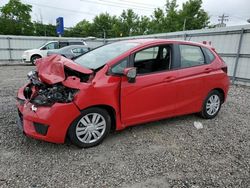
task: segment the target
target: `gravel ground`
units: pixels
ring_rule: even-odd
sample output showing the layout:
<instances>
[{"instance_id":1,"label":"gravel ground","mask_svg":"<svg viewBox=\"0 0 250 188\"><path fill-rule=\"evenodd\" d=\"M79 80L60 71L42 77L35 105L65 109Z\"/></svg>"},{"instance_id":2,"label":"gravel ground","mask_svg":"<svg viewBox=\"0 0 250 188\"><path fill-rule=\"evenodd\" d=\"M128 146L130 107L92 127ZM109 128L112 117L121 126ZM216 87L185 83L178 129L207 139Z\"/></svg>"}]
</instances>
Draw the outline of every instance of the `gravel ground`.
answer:
<instances>
[{"instance_id":1,"label":"gravel ground","mask_svg":"<svg viewBox=\"0 0 250 188\"><path fill-rule=\"evenodd\" d=\"M113 133L99 146L88 149L79 149L72 145L66 144L57 145L28 138L21 134L16 125L16 116L15 97L17 89L26 82L26 73L35 67L32 66L8 66L0 68L0 147L0 187L126 187L190 187L194 188L203 187L250 187L250 88L237 86L231 86L228 99L218 116L212 120L204 120L194 115L189 115L146 124L130 128L120 132ZM193 121L200 121L203 125L203 129L196 129Z\"/></svg>"}]
</instances>

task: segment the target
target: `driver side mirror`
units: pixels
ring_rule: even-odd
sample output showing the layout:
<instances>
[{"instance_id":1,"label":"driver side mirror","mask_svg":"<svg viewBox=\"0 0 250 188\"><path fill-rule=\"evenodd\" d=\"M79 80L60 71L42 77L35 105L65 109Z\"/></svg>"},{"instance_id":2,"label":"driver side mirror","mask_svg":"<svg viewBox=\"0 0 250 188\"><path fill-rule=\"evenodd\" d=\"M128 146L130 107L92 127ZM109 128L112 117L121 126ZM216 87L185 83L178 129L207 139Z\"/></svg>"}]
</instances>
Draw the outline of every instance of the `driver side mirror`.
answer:
<instances>
[{"instance_id":1,"label":"driver side mirror","mask_svg":"<svg viewBox=\"0 0 250 188\"><path fill-rule=\"evenodd\" d=\"M137 72L136 67L132 67L128 68L125 68L123 72L123 73L127 78L129 83L134 83L136 79Z\"/></svg>"}]
</instances>

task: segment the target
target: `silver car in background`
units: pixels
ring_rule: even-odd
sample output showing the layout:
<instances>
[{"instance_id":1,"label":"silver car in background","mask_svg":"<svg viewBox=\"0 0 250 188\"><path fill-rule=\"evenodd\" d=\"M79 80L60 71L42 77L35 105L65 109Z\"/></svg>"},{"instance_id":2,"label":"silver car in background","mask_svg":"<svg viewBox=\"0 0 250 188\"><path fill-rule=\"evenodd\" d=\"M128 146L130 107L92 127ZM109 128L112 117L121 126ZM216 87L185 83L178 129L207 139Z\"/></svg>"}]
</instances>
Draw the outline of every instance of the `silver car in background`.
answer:
<instances>
[{"instance_id":1,"label":"silver car in background","mask_svg":"<svg viewBox=\"0 0 250 188\"><path fill-rule=\"evenodd\" d=\"M91 48L87 46L83 45L69 45L71 46L67 46L57 50L52 50L47 52L47 54L48 56L54 54L58 54L63 56L69 59L74 59L74 58L79 56L91 50Z\"/></svg>"}]
</instances>

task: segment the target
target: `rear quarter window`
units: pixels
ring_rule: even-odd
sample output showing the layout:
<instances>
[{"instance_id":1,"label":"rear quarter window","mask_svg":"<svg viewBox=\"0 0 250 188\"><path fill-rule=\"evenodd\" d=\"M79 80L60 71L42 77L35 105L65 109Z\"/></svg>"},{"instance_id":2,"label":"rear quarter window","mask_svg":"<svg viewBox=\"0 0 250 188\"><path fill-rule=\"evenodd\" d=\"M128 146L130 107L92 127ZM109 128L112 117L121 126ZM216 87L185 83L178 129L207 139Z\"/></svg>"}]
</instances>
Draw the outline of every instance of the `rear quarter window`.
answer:
<instances>
[{"instance_id":1,"label":"rear quarter window","mask_svg":"<svg viewBox=\"0 0 250 188\"><path fill-rule=\"evenodd\" d=\"M206 52L208 62L206 63L211 63L215 58L215 56L211 51L210 49L204 47L203 50L205 54Z\"/></svg>"}]
</instances>

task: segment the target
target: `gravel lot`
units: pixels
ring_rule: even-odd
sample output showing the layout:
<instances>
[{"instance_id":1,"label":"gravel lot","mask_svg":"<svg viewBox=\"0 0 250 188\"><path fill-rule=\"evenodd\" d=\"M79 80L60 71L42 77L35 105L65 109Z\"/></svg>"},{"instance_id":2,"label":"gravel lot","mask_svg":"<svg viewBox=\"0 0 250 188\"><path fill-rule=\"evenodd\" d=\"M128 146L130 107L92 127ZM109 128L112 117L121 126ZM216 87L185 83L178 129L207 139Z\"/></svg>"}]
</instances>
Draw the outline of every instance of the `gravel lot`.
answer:
<instances>
[{"instance_id":1,"label":"gravel lot","mask_svg":"<svg viewBox=\"0 0 250 188\"><path fill-rule=\"evenodd\" d=\"M79 149L69 144L58 145L35 140L24 136L18 129L16 125L16 116L15 97L17 89L26 82L26 73L35 67L32 66L1 66L0 71L0 150L0 187L118 187L190 187L194 188L203 187L250 187L250 88L237 86L232 86L227 100L217 118L210 120L204 120L194 115L179 117L141 125L111 134L101 145L88 149ZM200 121L204 127L198 130L194 126L194 121Z\"/></svg>"}]
</instances>

